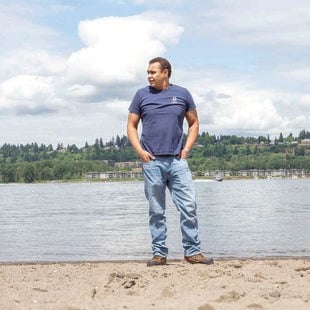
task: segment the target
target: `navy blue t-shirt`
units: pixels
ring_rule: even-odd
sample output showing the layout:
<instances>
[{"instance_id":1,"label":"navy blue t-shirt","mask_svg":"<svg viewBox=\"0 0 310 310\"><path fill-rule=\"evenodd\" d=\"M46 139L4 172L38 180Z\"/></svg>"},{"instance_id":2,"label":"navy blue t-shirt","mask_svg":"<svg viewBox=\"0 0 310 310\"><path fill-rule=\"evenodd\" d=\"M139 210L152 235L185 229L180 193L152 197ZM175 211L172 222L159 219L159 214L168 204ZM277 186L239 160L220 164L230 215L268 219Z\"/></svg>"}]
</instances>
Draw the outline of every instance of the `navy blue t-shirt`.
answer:
<instances>
[{"instance_id":1,"label":"navy blue t-shirt","mask_svg":"<svg viewBox=\"0 0 310 310\"><path fill-rule=\"evenodd\" d=\"M142 125L141 144L144 149L154 155L177 155L181 152L183 140L183 123L186 111L197 109L191 95L187 89L176 85L170 84L170 88L163 90L157 90L150 86L145 87L137 91L133 99L129 108L129 112L140 116L142 121Z\"/></svg>"}]
</instances>

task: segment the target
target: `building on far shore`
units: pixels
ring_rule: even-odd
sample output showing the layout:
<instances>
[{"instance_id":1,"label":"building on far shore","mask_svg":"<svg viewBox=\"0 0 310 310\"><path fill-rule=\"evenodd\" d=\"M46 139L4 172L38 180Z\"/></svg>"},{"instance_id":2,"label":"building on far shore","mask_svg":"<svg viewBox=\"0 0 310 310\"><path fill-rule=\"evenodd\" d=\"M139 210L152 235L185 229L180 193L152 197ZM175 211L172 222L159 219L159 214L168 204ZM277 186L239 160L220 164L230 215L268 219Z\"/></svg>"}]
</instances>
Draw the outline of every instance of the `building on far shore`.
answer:
<instances>
[{"instance_id":1,"label":"building on far shore","mask_svg":"<svg viewBox=\"0 0 310 310\"><path fill-rule=\"evenodd\" d=\"M136 171L120 172L114 171L116 172L88 172L83 175L83 178L88 179L139 179L143 177L142 175L142 171Z\"/></svg>"},{"instance_id":2,"label":"building on far shore","mask_svg":"<svg viewBox=\"0 0 310 310\"><path fill-rule=\"evenodd\" d=\"M140 161L135 161L133 162L115 162L114 165L115 168L142 168L142 162Z\"/></svg>"},{"instance_id":3,"label":"building on far shore","mask_svg":"<svg viewBox=\"0 0 310 310\"><path fill-rule=\"evenodd\" d=\"M309 145L310 143L310 139L305 139L301 140L301 143L299 143L303 145L304 144Z\"/></svg>"},{"instance_id":4,"label":"building on far shore","mask_svg":"<svg viewBox=\"0 0 310 310\"><path fill-rule=\"evenodd\" d=\"M261 178L284 178L289 177L296 178L309 176L309 172L305 169L289 169L269 170L261 170L254 169L250 170L242 170L238 171L238 176L246 177Z\"/></svg>"},{"instance_id":5,"label":"building on far shore","mask_svg":"<svg viewBox=\"0 0 310 310\"><path fill-rule=\"evenodd\" d=\"M211 177L213 178L219 176L223 178L227 177L254 178L300 178L309 177L309 170L305 169L290 169L268 170L264 170L253 169L249 170L241 170L236 173L232 173L232 171L228 170L208 170L202 175L207 178ZM134 167L129 171L125 171L93 172L88 172L83 175L83 178L92 180L96 179L100 180L105 179L143 179L142 167ZM194 173L192 177L195 177Z\"/></svg>"}]
</instances>

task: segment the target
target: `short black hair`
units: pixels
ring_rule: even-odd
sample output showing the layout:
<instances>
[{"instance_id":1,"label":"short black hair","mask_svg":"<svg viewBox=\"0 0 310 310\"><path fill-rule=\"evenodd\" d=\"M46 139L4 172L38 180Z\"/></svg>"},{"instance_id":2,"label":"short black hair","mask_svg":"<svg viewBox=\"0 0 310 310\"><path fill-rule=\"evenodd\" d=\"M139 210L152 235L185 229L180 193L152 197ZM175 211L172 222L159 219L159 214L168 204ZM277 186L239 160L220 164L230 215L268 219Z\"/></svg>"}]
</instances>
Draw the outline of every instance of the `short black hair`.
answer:
<instances>
[{"instance_id":1,"label":"short black hair","mask_svg":"<svg viewBox=\"0 0 310 310\"><path fill-rule=\"evenodd\" d=\"M168 77L170 78L172 72L172 68L170 63L167 59L160 57L156 57L154 58L149 61L149 65L157 62L160 63L162 70L167 69L168 71Z\"/></svg>"}]
</instances>

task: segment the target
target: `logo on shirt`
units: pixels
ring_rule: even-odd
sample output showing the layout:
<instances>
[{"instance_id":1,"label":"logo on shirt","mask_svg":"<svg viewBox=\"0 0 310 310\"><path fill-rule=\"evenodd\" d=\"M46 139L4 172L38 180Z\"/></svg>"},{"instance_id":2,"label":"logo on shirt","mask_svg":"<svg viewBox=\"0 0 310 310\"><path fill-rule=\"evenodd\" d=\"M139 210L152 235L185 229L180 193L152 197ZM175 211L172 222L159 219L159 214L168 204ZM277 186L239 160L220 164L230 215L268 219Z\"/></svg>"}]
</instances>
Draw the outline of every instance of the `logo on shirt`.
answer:
<instances>
[{"instance_id":1,"label":"logo on shirt","mask_svg":"<svg viewBox=\"0 0 310 310\"><path fill-rule=\"evenodd\" d=\"M171 103L173 104L177 103L177 98L178 97L174 96L173 95Z\"/></svg>"}]
</instances>

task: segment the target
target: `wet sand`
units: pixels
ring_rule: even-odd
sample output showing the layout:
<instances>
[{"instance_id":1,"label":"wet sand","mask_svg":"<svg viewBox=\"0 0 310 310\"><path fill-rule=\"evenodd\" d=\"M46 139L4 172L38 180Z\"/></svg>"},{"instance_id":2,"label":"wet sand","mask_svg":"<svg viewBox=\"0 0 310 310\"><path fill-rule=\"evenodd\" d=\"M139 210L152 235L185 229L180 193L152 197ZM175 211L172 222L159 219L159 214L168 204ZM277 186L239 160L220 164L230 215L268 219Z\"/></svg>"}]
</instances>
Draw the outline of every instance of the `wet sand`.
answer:
<instances>
[{"instance_id":1,"label":"wet sand","mask_svg":"<svg viewBox=\"0 0 310 310\"><path fill-rule=\"evenodd\" d=\"M183 261L168 261L168 266L147 267L145 262L99 262L11 264L0 264L0 301L1 309L54 309L74 310L91 309L175 309L202 310L225 309L310 309L310 258L291 258L289 259L245 259L215 260L215 265L191 265Z\"/></svg>"}]
</instances>

